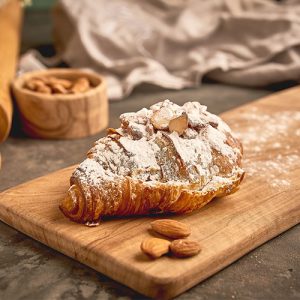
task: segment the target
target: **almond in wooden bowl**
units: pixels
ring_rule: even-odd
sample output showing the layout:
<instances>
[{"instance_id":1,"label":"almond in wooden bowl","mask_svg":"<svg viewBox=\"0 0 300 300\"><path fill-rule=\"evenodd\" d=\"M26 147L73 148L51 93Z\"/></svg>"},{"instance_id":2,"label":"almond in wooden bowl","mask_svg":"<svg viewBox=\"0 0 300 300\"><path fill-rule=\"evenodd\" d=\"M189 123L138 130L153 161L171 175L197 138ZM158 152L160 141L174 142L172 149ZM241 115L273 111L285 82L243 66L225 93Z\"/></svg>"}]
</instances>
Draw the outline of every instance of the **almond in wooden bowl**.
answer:
<instances>
[{"instance_id":1,"label":"almond in wooden bowl","mask_svg":"<svg viewBox=\"0 0 300 300\"><path fill-rule=\"evenodd\" d=\"M13 85L13 91L20 113L24 132L31 137L50 139L71 139L89 136L97 133L107 127L108 121L108 101L106 93L106 84L104 78L95 73L76 69L48 69L48 70L28 72L14 80Z\"/></svg>"}]
</instances>

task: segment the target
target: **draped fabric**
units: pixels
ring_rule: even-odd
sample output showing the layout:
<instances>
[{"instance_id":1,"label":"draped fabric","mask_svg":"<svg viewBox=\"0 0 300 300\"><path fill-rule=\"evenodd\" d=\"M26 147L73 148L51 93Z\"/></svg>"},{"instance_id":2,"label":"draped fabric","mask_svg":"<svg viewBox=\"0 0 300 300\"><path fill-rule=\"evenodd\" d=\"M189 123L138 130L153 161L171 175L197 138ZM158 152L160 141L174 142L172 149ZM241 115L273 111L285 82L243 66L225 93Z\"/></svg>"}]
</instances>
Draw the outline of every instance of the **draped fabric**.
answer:
<instances>
[{"instance_id":1,"label":"draped fabric","mask_svg":"<svg viewBox=\"0 0 300 300\"><path fill-rule=\"evenodd\" d=\"M129 94L135 86L145 82L173 89L198 86L204 76L226 83L255 87L286 80L298 80L300 76L300 1L242 0L167 0L138 1L132 0L84 0L78 1L60 0L54 14L55 26L55 38L63 60L73 67L89 68L106 75L108 82L108 91L110 99L119 99Z\"/></svg>"}]
</instances>

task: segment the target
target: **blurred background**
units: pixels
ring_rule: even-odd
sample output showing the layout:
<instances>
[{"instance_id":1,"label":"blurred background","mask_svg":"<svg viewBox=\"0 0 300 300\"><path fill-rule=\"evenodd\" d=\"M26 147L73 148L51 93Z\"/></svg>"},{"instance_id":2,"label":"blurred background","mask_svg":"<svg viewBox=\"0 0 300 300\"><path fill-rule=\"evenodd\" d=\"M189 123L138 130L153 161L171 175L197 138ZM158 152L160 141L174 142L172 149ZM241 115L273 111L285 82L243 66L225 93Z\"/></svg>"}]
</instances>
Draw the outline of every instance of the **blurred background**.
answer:
<instances>
[{"instance_id":1,"label":"blurred background","mask_svg":"<svg viewBox=\"0 0 300 300\"><path fill-rule=\"evenodd\" d=\"M55 54L52 47L53 41L53 27L52 16L51 12L56 0L35 0L30 3L32 4L25 7L24 20L22 31L21 44L21 52L23 53L30 48L44 45L41 49L45 55L49 56Z\"/></svg>"},{"instance_id":2,"label":"blurred background","mask_svg":"<svg viewBox=\"0 0 300 300\"><path fill-rule=\"evenodd\" d=\"M100 1L68 1L34 0L25 9L21 48L22 54L35 47L45 56L52 56L59 50L56 63L51 62L48 66L67 65L72 67L89 68L106 76L108 83L108 94L110 99L123 99L131 93L133 88L145 83L178 90L184 88L197 87L203 82L219 82L246 87L263 88L270 90L277 90L297 84L299 80L300 69L299 60L299 20L300 6L298 1L292 0L278 1L272 0L202 1L175 1L161 0L151 1L141 4L131 0L106 2ZM27 58L20 67L26 70L33 68L27 65L31 60Z\"/></svg>"},{"instance_id":3,"label":"blurred background","mask_svg":"<svg viewBox=\"0 0 300 300\"><path fill-rule=\"evenodd\" d=\"M105 134L105 130L77 139L66 139L62 137L51 139L32 137L25 133L16 101L10 92L10 85L15 77L15 70L20 75L32 70L51 67L72 67L89 69L104 76L108 84L109 109L107 113L109 117L108 127L118 127L120 113L139 110L167 98L181 105L188 101L198 101L208 106L208 111L218 114L287 88L298 85L300 77L300 0L215 0L209 1L159 0L148 1L116 0L105 1L99 0L32 0L25 6L20 38L20 52L15 46L12 59L15 65L6 72L1 71L11 53L5 50L5 40L12 36L5 28L0 26L0 37L5 38L0 44L0 134L2 125L5 130L0 148L2 159L2 168L0 172L0 191L82 161L94 142ZM83 265L41 244L0 222L0 299L143 299L144 297ZM296 270L299 265L299 226L264 245L183 295L179 299L281 299L299 299L299 282ZM4 124L1 109L2 99L8 123L12 122L12 130ZM42 107L40 114L44 123L51 118L46 108ZM0 0L0 6L11 0ZM5 19L1 14L0 22Z\"/></svg>"}]
</instances>

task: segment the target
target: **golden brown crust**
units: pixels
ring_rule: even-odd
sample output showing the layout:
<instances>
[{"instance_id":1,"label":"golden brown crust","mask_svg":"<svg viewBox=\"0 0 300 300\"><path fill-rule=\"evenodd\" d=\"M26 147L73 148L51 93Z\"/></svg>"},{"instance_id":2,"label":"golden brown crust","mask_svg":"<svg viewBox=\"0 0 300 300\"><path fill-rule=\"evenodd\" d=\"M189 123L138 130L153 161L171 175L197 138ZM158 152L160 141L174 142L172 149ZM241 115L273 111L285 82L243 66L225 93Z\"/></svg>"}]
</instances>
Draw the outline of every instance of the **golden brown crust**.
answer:
<instances>
[{"instance_id":1,"label":"golden brown crust","mask_svg":"<svg viewBox=\"0 0 300 300\"><path fill-rule=\"evenodd\" d=\"M188 213L201 208L215 197L225 196L235 192L243 178L244 172L235 178L231 178L230 183L204 191L198 191L182 185L174 185L159 183L152 185L127 177L117 182L110 182L107 187L110 190L109 199L105 199L105 194L100 195L99 191L88 186L83 186L77 183L73 184L68 192L68 194L60 206L61 211L69 218L74 221L81 223L98 223L102 215L119 215L117 216L143 215L162 212L167 213L175 213L177 214Z\"/></svg>"}]
</instances>

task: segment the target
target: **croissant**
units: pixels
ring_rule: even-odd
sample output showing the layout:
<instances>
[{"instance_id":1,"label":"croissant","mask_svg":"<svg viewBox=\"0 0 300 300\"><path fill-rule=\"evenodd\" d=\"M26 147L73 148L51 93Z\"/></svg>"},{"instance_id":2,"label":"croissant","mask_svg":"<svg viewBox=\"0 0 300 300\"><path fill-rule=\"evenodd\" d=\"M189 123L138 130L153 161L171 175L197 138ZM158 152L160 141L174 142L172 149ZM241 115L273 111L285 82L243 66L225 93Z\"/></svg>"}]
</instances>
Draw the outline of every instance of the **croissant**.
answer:
<instances>
[{"instance_id":1,"label":"croissant","mask_svg":"<svg viewBox=\"0 0 300 300\"><path fill-rule=\"evenodd\" d=\"M139 215L163 213L188 213L200 208L217 196L222 196L230 194L236 191L245 173L241 167L242 151L242 146L238 139L234 138L228 125L217 116L208 112L206 107L197 102L188 102L181 106L166 100L153 105L148 109L144 108L135 113L125 113L120 116L121 127L117 129L108 129L108 135L98 140L88 153L86 158L74 171L70 180L70 187L66 196L60 204L60 208L64 215L74 221L92 226L98 224L102 216L112 216Z\"/></svg>"}]
</instances>

